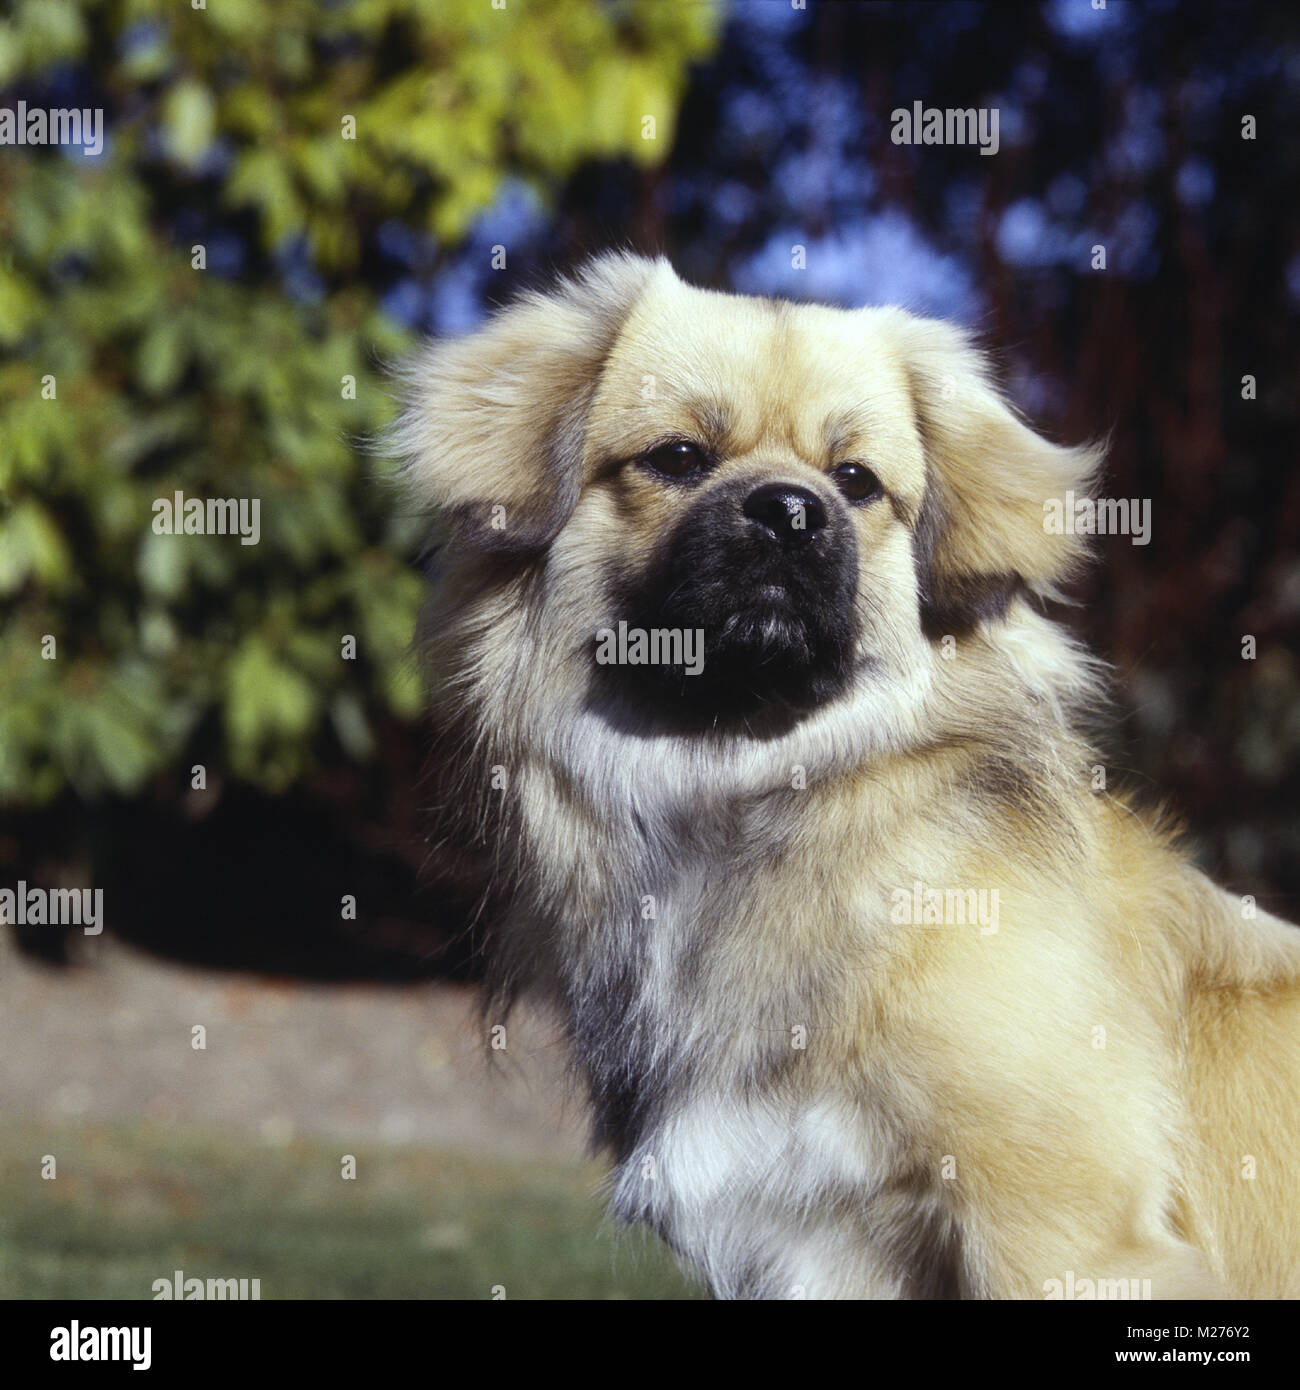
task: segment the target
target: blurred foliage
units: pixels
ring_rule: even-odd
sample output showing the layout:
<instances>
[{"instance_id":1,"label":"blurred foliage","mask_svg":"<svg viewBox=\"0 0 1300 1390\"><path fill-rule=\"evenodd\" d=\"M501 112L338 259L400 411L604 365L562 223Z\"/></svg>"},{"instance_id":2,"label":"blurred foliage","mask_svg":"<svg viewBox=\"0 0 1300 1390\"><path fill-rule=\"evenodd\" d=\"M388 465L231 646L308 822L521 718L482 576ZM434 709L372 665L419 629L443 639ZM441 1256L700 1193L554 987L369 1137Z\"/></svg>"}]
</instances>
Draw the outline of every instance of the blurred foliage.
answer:
<instances>
[{"instance_id":1,"label":"blurred foliage","mask_svg":"<svg viewBox=\"0 0 1300 1390\"><path fill-rule=\"evenodd\" d=\"M669 151L687 63L709 50L718 22L713 5L469 0L358 0L350 5L224 0L200 10L171 0L24 0L0 20L0 105L103 107L105 150L0 147L0 692L0 802L31 806L69 789L81 797L135 793L158 770L200 762L275 791L300 780L324 754L362 760L372 753L379 721L415 714L418 682L406 653L422 582L409 563L420 520L397 516L357 445L389 418L381 365L406 346L406 332L380 311L380 242L396 225L431 239L435 257L460 237L509 176L544 188L594 155L651 163ZM260 499L261 543L244 546L233 536L155 534L152 503L174 495ZM356 637L356 660L341 656L346 635ZM655 139L643 139L644 115L655 115ZM55 660L42 655L45 636L57 639Z\"/></svg>"}]
</instances>

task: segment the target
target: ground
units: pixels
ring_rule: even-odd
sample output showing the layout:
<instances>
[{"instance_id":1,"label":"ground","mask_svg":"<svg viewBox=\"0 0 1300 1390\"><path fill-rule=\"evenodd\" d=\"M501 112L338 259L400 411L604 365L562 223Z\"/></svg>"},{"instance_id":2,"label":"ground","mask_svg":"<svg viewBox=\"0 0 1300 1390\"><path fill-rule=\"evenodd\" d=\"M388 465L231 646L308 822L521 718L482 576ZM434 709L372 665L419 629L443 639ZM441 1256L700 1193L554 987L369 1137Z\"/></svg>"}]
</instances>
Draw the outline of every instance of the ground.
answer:
<instances>
[{"instance_id":1,"label":"ground","mask_svg":"<svg viewBox=\"0 0 1300 1390\"><path fill-rule=\"evenodd\" d=\"M156 961L112 940L86 939L84 960L67 972L32 963L0 942L0 1041L4 1094L0 1143L0 1297L152 1297L152 1282L181 1269L187 1277L260 1278L262 1297L518 1298L683 1297L691 1293L654 1237L616 1232L603 1216L602 1165L583 1157L582 1109L566 1094L553 1030L536 1018L509 1022L503 1051L485 1052L472 989L460 986L340 987L222 977ZM354 1157L356 1178L344 1178L347 1154Z\"/></svg>"}]
</instances>

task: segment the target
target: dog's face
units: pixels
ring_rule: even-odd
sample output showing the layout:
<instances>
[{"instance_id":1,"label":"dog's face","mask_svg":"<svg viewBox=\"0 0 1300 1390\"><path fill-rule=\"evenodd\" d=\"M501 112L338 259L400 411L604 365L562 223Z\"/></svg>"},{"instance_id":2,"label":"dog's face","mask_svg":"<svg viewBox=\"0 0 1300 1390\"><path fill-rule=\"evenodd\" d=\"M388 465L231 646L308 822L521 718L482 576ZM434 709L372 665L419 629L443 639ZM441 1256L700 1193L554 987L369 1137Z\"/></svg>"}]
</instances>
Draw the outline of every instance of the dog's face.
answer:
<instances>
[{"instance_id":1,"label":"dog's face","mask_svg":"<svg viewBox=\"0 0 1300 1390\"><path fill-rule=\"evenodd\" d=\"M704 667L692 676L680 665L611 668L612 674L664 698L681 697L707 717L750 716L765 705L808 707L832 698L874 654L881 618L918 620L912 536L925 494L924 456L904 368L879 328L836 311L706 293L658 275L630 315L606 363L590 414L586 446L590 480L569 524L591 548L603 548L613 614L636 630L702 633Z\"/></svg>"},{"instance_id":2,"label":"dog's face","mask_svg":"<svg viewBox=\"0 0 1300 1390\"><path fill-rule=\"evenodd\" d=\"M1015 418L990 384L982 360L955 328L890 309L847 311L707 292L684 285L664 262L608 256L556 291L523 299L477 335L433 349L410 370L411 398L398 435L419 494L452 522L446 563L485 594L530 573L538 643L594 690L676 718L749 722L765 714L789 719L930 657L929 643L1000 613L1018 587L1049 594L1078 555L1078 538L1045 532L1043 501L1086 488L1097 457L1046 443ZM601 664L597 637L622 625L627 633L665 634L650 664ZM702 663L688 659L695 633L702 637Z\"/></svg>"}]
</instances>

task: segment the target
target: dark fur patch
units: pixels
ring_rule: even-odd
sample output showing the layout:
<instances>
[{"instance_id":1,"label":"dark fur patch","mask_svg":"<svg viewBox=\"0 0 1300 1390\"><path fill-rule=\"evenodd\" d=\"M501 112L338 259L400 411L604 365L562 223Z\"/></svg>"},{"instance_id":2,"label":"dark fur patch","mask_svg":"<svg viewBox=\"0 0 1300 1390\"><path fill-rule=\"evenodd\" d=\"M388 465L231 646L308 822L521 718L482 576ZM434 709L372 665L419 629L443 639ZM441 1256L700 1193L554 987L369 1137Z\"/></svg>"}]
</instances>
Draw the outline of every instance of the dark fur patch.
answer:
<instances>
[{"instance_id":1,"label":"dark fur patch","mask_svg":"<svg viewBox=\"0 0 1300 1390\"><path fill-rule=\"evenodd\" d=\"M1011 571L982 574L948 572L939 557L946 518L939 494L932 481L927 490L913 533L913 548L920 589L922 630L929 639L936 640L945 635L962 635L981 621L1004 616L1013 597L1024 588L1022 577Z\"/></svg>"},{"instance_id":2,"label":"dark fur patch","mask_svg":"<svg viewBox=\"0 0 1300 1390\"><path fill-rule=\"evenodd\" d=\"M631 628L697 630L704 634L704 670L692 676L679 666L604 667L605 679L618 685L626 696L646 700L662 718L671 709L688 722L701 719L705 727L818 706L839 692L848 678L855 633L853 599L857 578L857 542L843 507L828 506L828 524L807 547L793 550L777 545L743 515L742 506L754 479L717 487L696 502L664 542L649 580L623 587L618 599ZM782 592L777 600L761 596L768 584Z\"/></svg>"}]
</instances>

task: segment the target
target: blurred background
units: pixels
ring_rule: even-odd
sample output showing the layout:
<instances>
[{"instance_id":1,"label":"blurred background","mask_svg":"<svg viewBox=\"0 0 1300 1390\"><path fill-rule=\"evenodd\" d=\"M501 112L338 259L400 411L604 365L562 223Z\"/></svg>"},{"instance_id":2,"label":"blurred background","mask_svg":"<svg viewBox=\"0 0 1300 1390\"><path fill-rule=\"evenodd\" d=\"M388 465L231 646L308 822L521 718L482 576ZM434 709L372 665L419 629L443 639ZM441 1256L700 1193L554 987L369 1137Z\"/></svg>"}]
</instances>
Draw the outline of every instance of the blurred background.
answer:
<instances>
[{"instance_id":1,"label":"blurred background","mask_svg":"<svg viewBox=\"0 0 1300 1390\"><path fill-rule=\"evenodd\" d=\"M462 886L427 867L421 822L420 678L407 648L421 596L421 517L404 514L368 441L391 416L386 366L423 334L464 332L519 289L610 245L668 254L683 277L704 285L847 304L894 303L967 323L995 353L1011 397L1054 439L1112 436L1106 495L1152 499L1151 544L1106 536L1066 618L1115 665L1119 685L1108 769L1183 813L1204 867L1283 916L1300 917L1300 472L1296 466L1300 351L1300 10L1277 3L827 3L823 0L358 0L354 3L17 0L0 19L0 107L102 109L103 150L0 143L0 887L101 887L106 932L0 926L0 1295L141 1297L171 1273L261 1278L263 1296L644 1296L689 1293L652 1242L611 1239L547 1024L524 1018L492 1070L484 1060ZM998 109L998 151L891 143L891 112L915 104ZM154 532L155 499L260 498L260 540Z\"/></svg>"}]
</instances>

